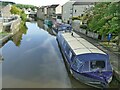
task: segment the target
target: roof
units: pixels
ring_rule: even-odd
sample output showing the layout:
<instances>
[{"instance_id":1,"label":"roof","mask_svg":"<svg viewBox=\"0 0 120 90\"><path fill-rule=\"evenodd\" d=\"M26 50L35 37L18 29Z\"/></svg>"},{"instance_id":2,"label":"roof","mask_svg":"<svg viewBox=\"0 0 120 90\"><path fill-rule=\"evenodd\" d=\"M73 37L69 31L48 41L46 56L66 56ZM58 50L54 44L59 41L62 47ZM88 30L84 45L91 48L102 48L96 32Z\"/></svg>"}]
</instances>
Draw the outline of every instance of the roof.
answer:
<instances>
[{"instance_id":1,"label":"roof","mask_svg":"<svg viewBox=\"0 0 120 90\"><path fill-rule=\"evenodd\" d=\"M54 4L49 7L50 8L55 8L60 5L58 4Z\"/></svg>"},{"instance_id":2,"label":"roof","mask_svg":"<svg viewBox=\"0 0 120 90\"><path fill-rule=\"evenodd\" d=\"M76 2L72 5L94 5L94 2Z\"/></svg>"},{"instance_id":3,"label":"roof","mask_svg":"<svg viewBox=\"0 0 120 90\"><path fill-rule=\"evenodd\" d=\"M47 6L42 6L39 8L45 8L49 6Z\"/></svg>"},{"instance_id":4,"label":"roof","mask_svg":"<svg viewBox=\"0 0 120 90\"><path fill-rule=\"evenodd\" d=\"M89 42L81 37L75 33L73 35L75 36L70 35L72 34L68 32L69 33L62 33L62 34L64 38L68 43L69 45L76 55L88 53L96 53L107 54L105 53L99 49Z\"/></svg>"}]
</instances>

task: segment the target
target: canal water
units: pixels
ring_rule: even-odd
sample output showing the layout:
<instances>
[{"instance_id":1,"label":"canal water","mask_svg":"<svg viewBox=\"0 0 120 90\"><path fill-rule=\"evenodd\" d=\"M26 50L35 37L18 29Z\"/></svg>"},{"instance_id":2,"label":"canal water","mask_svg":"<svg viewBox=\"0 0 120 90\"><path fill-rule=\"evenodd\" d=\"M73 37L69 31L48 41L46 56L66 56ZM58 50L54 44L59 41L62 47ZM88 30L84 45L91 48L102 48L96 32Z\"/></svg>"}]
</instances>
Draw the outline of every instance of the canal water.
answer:
<instances>
[{"instance_id":1,"label":"canal water","mask_svg":"<svg viewBox=\"0 0 120 90\"><path fill-rule=\"evenodd\" d=\"M27 30L21 31L19 32L15 35L7 42L1 47L2 51L2 55L4 59L4 60L0 65L2 64L2 87L5 88L93 88L78 81L72 77L66 68L63 58L57 43L56 38L55 36L48 32L48 29L45 30L43 23L39 22L38 23L34 22L26 22ZM110 87L118 87L119 83L114 79L113 80Z\"/></svg>"}]
</instances>

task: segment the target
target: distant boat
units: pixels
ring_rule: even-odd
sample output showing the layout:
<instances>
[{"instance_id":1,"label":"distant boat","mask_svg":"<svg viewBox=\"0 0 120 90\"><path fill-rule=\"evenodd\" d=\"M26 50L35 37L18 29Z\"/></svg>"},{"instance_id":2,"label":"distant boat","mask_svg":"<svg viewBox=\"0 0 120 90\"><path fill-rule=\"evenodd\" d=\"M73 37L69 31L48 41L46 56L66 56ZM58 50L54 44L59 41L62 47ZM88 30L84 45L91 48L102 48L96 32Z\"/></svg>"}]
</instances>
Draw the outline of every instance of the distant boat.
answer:
<instances>
[{"instance_id":1,"label":"distant boat","mask_svg":"<svg viewBox=\"0 0 120 90\"><path fill-rule=\"evenodd\" d=\"M59 31L63 31L67 32L67 31L71 32L72 30L72 26L69 24L62 24L64 23L60 24L56 27L55 27L52 29L54 34L55 34L56 36Z\"/></svg>"},{"instance_id":2,"label":"distant boat","mask_svg":"<svg viewBox=\"0 0 120 90\"><path fill-rule=\"evenodd\" d=\"M88 85L99 88L105 88L109 87L109 83L111 82L112 78L113 72L109 59L109 55L105 53L90 43L84 39L75 34L69 32L63 33L65 32L58 32L57 36L57 40L59 44L61 50L66 62L70 72L75 78L81 82L82 82Z\"/></svg>"}]
</instances>

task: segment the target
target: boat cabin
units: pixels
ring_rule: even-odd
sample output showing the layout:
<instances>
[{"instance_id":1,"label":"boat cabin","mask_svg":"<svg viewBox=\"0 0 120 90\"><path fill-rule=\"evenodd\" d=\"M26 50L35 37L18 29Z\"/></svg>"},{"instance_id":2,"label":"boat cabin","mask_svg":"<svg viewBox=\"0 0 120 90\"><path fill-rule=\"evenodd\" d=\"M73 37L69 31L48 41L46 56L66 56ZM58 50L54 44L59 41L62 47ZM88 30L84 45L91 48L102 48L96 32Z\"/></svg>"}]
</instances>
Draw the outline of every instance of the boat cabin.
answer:
<instances>
[{"instance_id":1,"label":"boat cabin","mask_svg":"<svg viewBox=\"0 0 120 90\"><path fill-rule=\"evenodd\" d=\"M98 69L104 71L112 70L109 63L109 58L108 54L105 53L87 41L81 37L74 33L72 36L70 32L63 33L65 32L62 32L58 33L58 40L61 46L62 46L61 48L63 52L67 59L67 61L73 70L74 70L81 73L86 72L92 72L98 70Z\"/></svg>"}]
</instances>

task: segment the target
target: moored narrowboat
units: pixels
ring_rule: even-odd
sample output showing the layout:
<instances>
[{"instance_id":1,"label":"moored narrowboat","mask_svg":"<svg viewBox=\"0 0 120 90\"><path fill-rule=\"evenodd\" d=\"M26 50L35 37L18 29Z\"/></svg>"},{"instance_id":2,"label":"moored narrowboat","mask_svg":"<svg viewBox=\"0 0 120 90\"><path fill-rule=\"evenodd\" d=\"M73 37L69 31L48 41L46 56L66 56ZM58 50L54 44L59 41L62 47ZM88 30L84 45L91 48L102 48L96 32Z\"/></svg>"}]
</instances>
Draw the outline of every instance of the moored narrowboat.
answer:
<instances>
[{"instance_id":1,"label":"moored narrowboat","mask_svg":"<svg viewBox=\"0 0 120 90\"><path fill-rule=\"evenodd\" d=\"M69 68L70 72L73 76L74 77L81 82L82 82L88 85L99 88L108 88L111 81L112 80L113 72L109 59L109 55L105 53L90 43L86 40L82 38L75 34L71 34L70 32L63 33L65 32L58 32L57 36L57 40L61 49L62 53Z\"/></svg>"},{"instance_id":2,"label":"moored narrowboat","mask_svg":"<svg viewBox=\"0 0 120 90\"><path fill-rule=\"evenodd\" d=\"M62 31L67 32L71 32L72 30L72 26L70 24L66 24L62 23L63 24L59 24L56 28L53 28L53 32L56 36L58 32Z\"/></svg>"}]
</instances>

